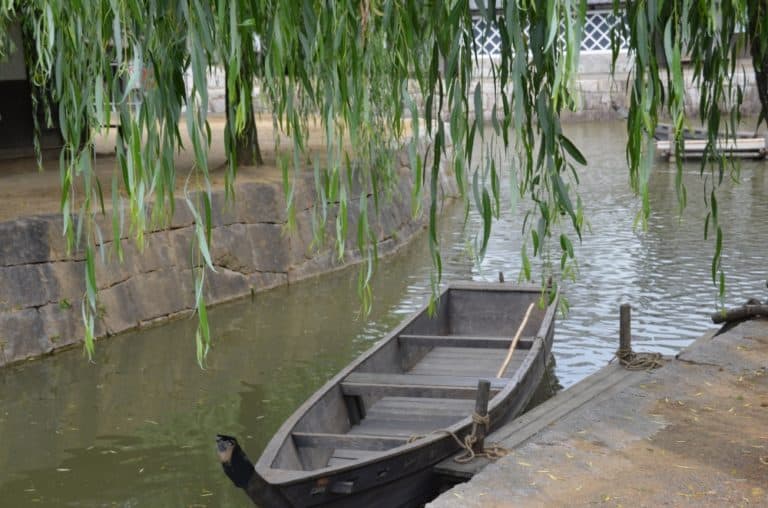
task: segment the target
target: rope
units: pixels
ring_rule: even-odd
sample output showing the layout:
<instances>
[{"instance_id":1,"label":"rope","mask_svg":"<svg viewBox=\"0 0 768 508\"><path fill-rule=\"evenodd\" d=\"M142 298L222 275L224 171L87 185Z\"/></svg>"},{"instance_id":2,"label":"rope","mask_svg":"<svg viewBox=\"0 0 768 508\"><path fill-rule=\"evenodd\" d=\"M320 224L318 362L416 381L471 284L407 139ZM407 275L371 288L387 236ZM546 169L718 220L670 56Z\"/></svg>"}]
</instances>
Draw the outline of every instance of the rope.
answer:
<instances>
[{"instance_id":1,"label":"rope","mask_svg":"<svg viewBox=\"0 0 768 508\"><path fill-rule=\"evenodd\" d=\"M630 349L618 349L615 355L621 365L629 370L653 370L663 365L661 361L662 355L656 352L634 352Z\"/></svg>"},{"instance_id":2,"label":"rope","mask_svg":"<svg viewBox=\"0 0 768 508\"><path fill-rule=\"evenodd\" d=\"M430 434L441 434L450 435L463 451L460 455L455 456L453 460L458 463L463 464L471 462L477 457L485 457L492 461L507 455L509 451L497 443L490 443L477 453L474 449L474 445L478 442L477 431L478 425L483 425L488 429L490 422L490 415L482 416L473 411L472 418L472 431L461 440L456 433L445 429L441 429L435 430L426 435L415 435L410 437L407 442L410 443L423 438Z\"/></svg>"}]
</instances>

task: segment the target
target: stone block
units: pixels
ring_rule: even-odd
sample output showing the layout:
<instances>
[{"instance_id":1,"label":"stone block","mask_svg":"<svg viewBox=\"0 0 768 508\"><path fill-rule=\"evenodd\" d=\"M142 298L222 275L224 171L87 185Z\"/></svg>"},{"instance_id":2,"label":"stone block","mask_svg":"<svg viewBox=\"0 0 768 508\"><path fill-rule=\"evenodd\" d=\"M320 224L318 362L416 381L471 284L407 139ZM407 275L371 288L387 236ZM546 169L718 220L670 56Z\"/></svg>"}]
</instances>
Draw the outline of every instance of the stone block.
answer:
<instances>
[{"instance_id":1,"label":"stone block","mask_svg":"<svg viewBox=\"0 0 768 508\"><path fill-rule=\"evenodd\" d=\"M39 219L43 220L47 225L48 236L45 240L49 249L49 253L47 259L51 261L76 260L81 260L85 258L85 252L82 243L74 245L71 251L68 250L67 239L64 234L63 225L63 218L61 214L52 214L39 217ZM71 219L76 222L76 216Z\"/></svg>"},{"instance_id":2,"label":"stone block","mask_svg":"<svg viewBox=\"0 0 768 508\"><path fill-rule=\"evenodd\" d=\"M296 220L296 229L288 233L289 249L289 265L294 266L302 263L307 259L311 258L313 249L312 244L314 238L312 220L312 211L303 211L297 213Z\"/></svg>"},{"instance_id":3,"label":"stone block","mask_svg":"<svg viewBox=\"0 0 768 508\"><path fill-rule=\"evenodd\" d=\"M168 242L173 250L172 256L175 261L175 267L179 269L191 268L193 259L196 259L197 253L196 247L192 244L195 236L194 226L184 228L172 230L168 232Z\"/></svg>"},{"instance_id":4,"label":"stone block","mask_svg":"<svg viewBox=\"0 0 768 508\"><path fill-rule=\"evenodd\" d=\"M174 269L175 277L174 281L179 284L175 289L179 292L182 303L182 311L194 309L195 303L195 281L196 273L192 268Z\"/></svg>"},{"instance_id":5,"label":"stone block","mask_svg":"<svg viewBox=\"0 0 768 508\"><path fill-rule=\"evenodd\" d=\"M334 270L340 268L342 263L336 260L335 251L332 249L323 249L310 259L299 265L291 267L288 273L288 282L291 283Z\"/></svg>"},{"instance_id":6,"label":"stone block","mask_svg":"<svg viewBox=\"0 0 768 508\"><path fill-rule=\"evenodd\" d=\"M255 291L260 291L270 289L288 283L288 273L282 273L256 272L247 276L247 280L250 287Z\"/></svg>"},{"instance_id":7,"label":"stone block","mask_svg":"<svg viewBox=\"0 0 768 508\"><path fill-rule=\"evenodd\" d=\"M252 244L246 236L246 225L242 224L232 224L234 225L217 227L212 231L211 254L214 265L229 270L242 273L252 273L255 269L255 254L252 248Z\"/></svg>"},{"instance_id":8,"label":"stone block","mask_svg":"<svg viewBox=\"0 0 768 508\"><path fill-rule=\"evenodd\" d=\"M285 223L287 219L286 207L282 189L279 184L262 182L245 182L237 186L235 203L237 222L252 223Z\"/></svg>"},{"instance_id":9,"label":"stone block","mask_svg":"<svg viewBox=\"0 0 768 508\"><path fill-rule=\"evenodd\" d=\"M106 213L103 214L99 212L94 215L94 219L95 225L99 232L104 243L110 242L114 241L113 214L111 210L106 210ZM118 231L119 238L128 238L130 228L128 223L129 219L127 205L124 205L124 211L125 215L123 229ZM55 219L55 227L51 227L54 233L61 237L59 241L63 242L66 239L62 236L63 222L62 216L58 215ZM148 214L151 209L152 204L147 204ZM67 246L63 243L61 243L64 249ZM53 238L50 243L53 244ZM60 249L57 246L57 251Z\"/></svg>"},{"instance_id":10,"label":"stone block","mask_svg":"<svg viewBox=\"0 0 768 508\"><path fill-rule=\"evenodd\" d=\"M192 307L194 303L193 292L186 292L179 289L184 287L178 271L171 269L167 269L139 275L130 279L141 304L142 314L142 321L175 314Z\"/></svg>"},{"instance_id":11,"label":"stone block","mask_svg":"<svg viewBox=\"0 0 768 508\"><path fill-rule=\"evenodd\" d=\"M250 292L251 286L247 277L243 273L232 271L218 266L216 273L208 270L205 291L206 303L211 305L228 301L240 297L247 296Z\"/></svg>"},{"instance_id":12,"label":"stone block","mask_svg":"<svg viewBox=\"0 0 768 508\"><path fill-rule=\"evenodd\" d=\"M43 354L51 351L53 346L49 342L45 333L41 317L36 307L14 311L6 312L0 311L0 348L4 362L8 363Z\"/></svg>"},{"instance_id":13,"label":"stone block","mask_svg":"<svg viewBox=\"0 0 768 508\"><path fill-rule=\"evenodd\" d=\"M346 250L357 250L358 231L360 220L360 200L351 200L348 205L347 220L347 232L345 240Z\"/></svg>"},{"instance_id":14,"label":"stone block","mask_svg":"<svg viewBox=\"0 0 768 508\"><path fill-rule=\"evenodd\" d=\"M86 290L85 285L85 261L62 261L40 265L41 275L41 279L44 283L46 290L46 302L65 306L79 300L84 294Z\"/></svg>"},{"instance_id":15,"label":"stone block","mask_svg":"<svg viewBox=\"0 0 768 508\"><path fill-rule=\"evenodd\" d=\"M31 265L21 265L6 267L0 267L0 311L18 310L30 307L37 307L48 302L45 281L39 264Z\"/></svg>"},{"instance_id":16,"label":"stone block","mask_svg":"<svg viewBox=\"0 0 768 508\"><path fill-rule=\"evenodd\" d=\"M143 246L139 247L133 239L122 240L123 259L121 263L114 248L114 244L110 242L104 246L104 259L98 252L95 263L98 288L106 288L123 281L138 273L148 272L167 268L175 265L176 259L176 249L170 240L168 231L160 231L145 235Z\"/></svg>"},{"instance_id":17,"label":"stone block","mask_svg":"<svg viewBox=\"0 0 768 508\"><path fill-rule=\"evenodd\" d=\"M0 222L0 266L9 266L44 262L49 260L50 248L48 244L49 232L49 222L43 218L29 217L4 222Z\"/></svg>"},{"instance_id":18,"label":"stone block","mask_svg":"<svg viewBox=\"0 0 768 508\"><path fill-rule=\"evenodd\" d=\"M127 249L124 247L124 257L121 263L114 248L114 243L104 244L104 258L98 253L95 261L96 277L97 284L100 289L108 288L113 285L126 280L134 273L140 269L136 264L141 261L135 256L133 243L131 240L122 242L124 246L131 246ZM84 266L81 271L85 269Z\"/></svg>"},{"instance_id":19,"label":"stone block","mask_svg":"<svg viewBox=\"0 0 768 508\"><path fill-rule=\"evenodd\" d=\"M83 341L85 336L84 326L82 321L81 306L81 300L73 300L68 305L64 305L57 303L52 303L44 306L39 309L41 320L43 324L43 332L46 339L54 349L63 347ZM104 328L100 320L96 320L95 329L95 334L97 337L104 334Z\"/></svg>"},{"instance_id":20,"label":"stone block","mask_svg":"<svg viewBox=\"0 0 768 508\"><path fill-rule=\"evenodd\" d=\"M194 224L194 217L186 201L181 197L177 197L175 200L174 213L171 222L171 228L175 229L190 226Z\"/></svg>"},{"instance_id":21,"label":"stone block","mask_svg":"<svg viewBox=\"0 0 768 508\"><path fill-rule=\"evenodd\" d=\"M255 271L268 272L287 272L290 261L290 249L289 240L287 236L283 234L283 226L275 224L248 224L246 227L246 237L252 249L254 262L253 266Z\"/></svg>"},{"instance_id":22,"label":"stone block","mask_svg":"<svg viewBox=\"0 0 768 508\"><path fill-rule=\"evenodd\" d=\"M174 197L173 207L168 201L164 202L161 209L157 201L145 204L146 221L144 233L146 237L148 234L167 230L169 228L173 227L175 217L179 203ZM132 239L135 235L129 234L129 227L127 217L126 222L121 233L121 238L126 239ZM185 201L181 200L182 212L187 212L190 217L190 221L192 216ZM113 238L105 238L105 240L110 240Z\"/></svg>"},{"instance_id":23,"label":"stone block","mask_svg":"<svg viewBox=\"0 0 768 508\"><path fill-rule=\"evenodd\" d=\"M380 210L380 229L381 231L379 240L389 237L401 226L401 216L406 213L402 203L398 202L399 203L392 203L393 206L386 206Z\"/></svg>"},{"instance_id":24,"label":"stone block","mask_svg":"<svg viewBox=\"0 0 768 508\"><path fill-rule=\"evenodd\" d=\"M136 300L137 296L132 292L132 286L128 280L103 290L99 293L99 301L104 308L104 315L101 317L104 324L106 333L112 335L137 327L142 319L139 307Z\"/></svg>"},{"instance_id":25,"label":"stone block","mask_svg":"<svg viewBox=\"0 0 768 508\"><path fill-rule=\"evenodd\" d=\"M214 227L230 225L240 221L237 215L237 197L234 201L231 199L227 199L224 190L213 192L211 196L211 220Z\"/></svg>"},{"instance_id":26,"label":"stone block","mask_svg":"<svg viewBox=\"0 0 768 508\"><path fill-rule=\"evenodd\" d=\"M114 334L138 326L143 322L174 314L190 308L193 304L193 291L186 290L179 272L172 270L159 270L152 272L135 275L128 280L105 290L100 293L99 301L103 306L103 320L107 333Z\"/></svg>"},{"instance_id":27,"label":"stone block","mask_svg":"<svg viewBox=\"0 0 768 508\"><path fill-rule=\"evenodd\" d=\"M378 247L378 251L380 256L390 255L398 250L402 247L402 243L393 239L394 238L389 238L379 243Z\"/></svg>"},{"instance_id":28,"label":"stone block","mask_svg":"<svg viewBox=\"0 0 768 508\"><path fill-rule=\"evenodd\" d=\"M234 224L234 225L217 228L212 232L212 248L211 253L214 264L230 270L246 274L257 271L276 272L286 272L291 262L290 242L288 237L283 234L283 226L276 224Z\"/></svg>"},{"instance_id":29,"label":"stone block","mask_svg":"<svg viewBox=\"0 0 768 508\"><path fill-rule=\"evenodd\" d=\"M126 260L133 258L131 265L141 272L147 272L169 268L174 266L176 251L170 244L168 231L165 230L146 235L144 244L141 249L135 242L130 240L126 241L123 245Z\"/></svg>"},{"instance_id":30,"label":"stone block","mask_svg":"<svg viewBox=\"0 0 768 508\"><path fill-rule=\"evenodd\" d=\"M296 178L294 186L294 194L293 201L296 211L300 211L312 209L315 203L315 186L314 175L305 173ZM281 185L279 189L281 193L284 192Z\"/></svg>"}]
</instances>

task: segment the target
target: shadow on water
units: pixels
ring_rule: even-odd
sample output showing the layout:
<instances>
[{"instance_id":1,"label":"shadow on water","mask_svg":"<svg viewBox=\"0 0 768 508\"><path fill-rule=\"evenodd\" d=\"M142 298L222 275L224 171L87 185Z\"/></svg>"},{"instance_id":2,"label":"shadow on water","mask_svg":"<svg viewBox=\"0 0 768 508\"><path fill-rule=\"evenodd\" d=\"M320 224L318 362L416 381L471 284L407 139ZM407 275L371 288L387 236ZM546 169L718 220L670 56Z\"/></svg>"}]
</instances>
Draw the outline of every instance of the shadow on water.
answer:
<instances>
[{"instance_id":1,"label":"shadow on water","mask_svg":"<svg viewBox=\"0 0 768 508\"><path fill-rule=\"evenodd\" d=\"M553 355L548 362L541 381L524 411L527 412L553 397L564 388L556 374L556 360Z\"/></svg>"}]
</instances>

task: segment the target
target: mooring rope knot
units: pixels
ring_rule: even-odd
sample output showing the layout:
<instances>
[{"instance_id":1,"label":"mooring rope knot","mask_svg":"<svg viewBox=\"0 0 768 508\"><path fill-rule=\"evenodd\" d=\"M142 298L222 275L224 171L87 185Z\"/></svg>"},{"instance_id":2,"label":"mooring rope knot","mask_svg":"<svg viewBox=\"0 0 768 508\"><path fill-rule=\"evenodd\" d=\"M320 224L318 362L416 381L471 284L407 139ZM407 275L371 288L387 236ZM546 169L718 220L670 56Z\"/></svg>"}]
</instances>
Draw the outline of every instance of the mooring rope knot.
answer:
<instances>
[{"instance_id":1,"label":"mooring rope knot","mask_svg":"<svg viewBox=\"0 0 768 508\"><path fill-rule=\"evenodd\" d=\"M485 457L492 461L507 455L509 451L497 443L488 443L481 451L475 452L474 447L478 440L477 433L477 426L482 424L488 427L490 423L490 415L481 416L474 411L471 416L473 424L472 431L461 440L456 433L445 429L436 429L429 434L443 434L450 435L463 451L460 455L455 456L453 460L458 463L469 463L477 457ZM426 437L426 435L414 435L409 437L407 442L411 443L419 439Z\"/></svg>"},{"instance_id":2,"label":"mooring rope knot","mask_svg":"<svg viewBox=\"0 0 768 508\"><path fill-rule=\"evenodd\" d=\"M662 355L657 352L635 352L630 348L619 348L614 356L619 360L620 365L629 370L653 370L662 366Z\"/></svg>"},{"instance_id":3,"label":"mooring rope knot","mask_svg":"<svg viewBox=\"0 0 768 508\"><path fill-rule=\"evenodd\" d=\"M476 429L476 425L481 425L489 426L490 422L490 418L489 415L482 416L475 412L474 411L472 415L473 427L473 434Z\"/></svg>"}]
</instances>

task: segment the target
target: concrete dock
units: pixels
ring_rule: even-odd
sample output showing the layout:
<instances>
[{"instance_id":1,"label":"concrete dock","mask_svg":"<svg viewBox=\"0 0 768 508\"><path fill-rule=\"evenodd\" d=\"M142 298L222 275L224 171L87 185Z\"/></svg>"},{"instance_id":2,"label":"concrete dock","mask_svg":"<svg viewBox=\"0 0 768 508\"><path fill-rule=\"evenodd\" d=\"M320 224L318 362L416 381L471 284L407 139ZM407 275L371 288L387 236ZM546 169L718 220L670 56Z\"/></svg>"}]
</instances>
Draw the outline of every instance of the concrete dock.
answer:
<instances>
[{"instance_id":1,"label":"concrete dock","mask_svg":"<svg viewBox=\"0 0 768 508\"><path fill-rule=\"evenodd\" d=\"M447 491L427 506L434 508L530 506L768 506L768 319L746 321L720 335L706 334L655 371L629 371L613 363L502 428L485 440L500 442L510 453L494 463L480 462L462 470L445 461L446 474L473 476L471 480Z\"/></svg>"}]
</instances>

